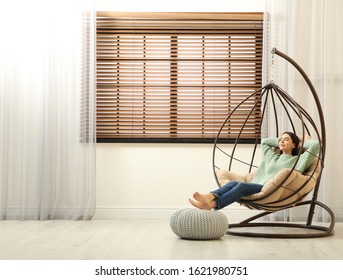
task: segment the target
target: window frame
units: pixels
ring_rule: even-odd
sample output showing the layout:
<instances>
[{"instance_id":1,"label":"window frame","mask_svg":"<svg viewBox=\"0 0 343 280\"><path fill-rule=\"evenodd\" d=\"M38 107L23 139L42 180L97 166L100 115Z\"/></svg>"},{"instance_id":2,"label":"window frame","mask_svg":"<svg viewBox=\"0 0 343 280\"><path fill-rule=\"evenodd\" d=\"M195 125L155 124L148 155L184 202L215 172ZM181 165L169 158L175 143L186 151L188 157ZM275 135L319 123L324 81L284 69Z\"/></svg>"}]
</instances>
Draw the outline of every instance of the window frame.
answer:
<instances>
[{"instance_id":1,"label":"window frame","mask_svg":"<svg viewBox=\"0 0 343 280\"><path fill-rule=\"evenodd\" d=\"M113 19L117 18L124 19L161 19L171 20L180 21L187 20L197 22L210 20L214 22L228 21L232 22L235 21L238 23L250 21L255 21L258 26L259 33L256 37L259 41L258 52L257 56L259 61L255 60L256 65L259 65L255 75L256 82L251 88L249 94L257 90L262 87L262 58L263 36L263 13L129 13L107 12L97 12L97 19ZM169 137L139 137L135 136L119 137L99 136L99 131L97 128L97 142L102 143L189 143L213 143L217 132L219 129L227 114L221 114L220 122L216 121L216 125L214 125L213 132L211 137L173 137L169 135ZM97 44L97 127L101 118L98 113L101 107L99 103L101 99L99 80L99 75L98 70L102 61L99 58L101 51ZM177 105L178 91L178 85L170 88L170 107ZM250 137L246 137L243 141L247 143L254 142L258 136L256 128L255 134ZM180 63L173 59L173 54L176 58L179 53L171 52L170 59L170 65ZM175 83L177 85L180 75L177 77L170 75L170 84ZM101 36L101 27L97 24L97 43ZM228 137L225 141L229 143L234 141L236 137ZM178 71L177 66L170 68ZM256 113L260 114L260 106ZM231 86L228 82L227 89ZM173 118L172 113L169 118ZM226 97L229 99L232 97Z\"/></svg>"}]
</instances>

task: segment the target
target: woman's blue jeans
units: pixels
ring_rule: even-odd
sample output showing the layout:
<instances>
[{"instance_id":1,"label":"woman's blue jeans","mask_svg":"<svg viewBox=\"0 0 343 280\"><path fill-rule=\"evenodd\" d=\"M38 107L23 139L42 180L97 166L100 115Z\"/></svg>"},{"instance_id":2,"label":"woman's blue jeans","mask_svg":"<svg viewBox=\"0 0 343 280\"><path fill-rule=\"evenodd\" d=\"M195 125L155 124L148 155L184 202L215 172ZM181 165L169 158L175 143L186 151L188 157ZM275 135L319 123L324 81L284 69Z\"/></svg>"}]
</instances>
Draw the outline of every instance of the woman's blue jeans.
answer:
<instances>
[{"instance_id":1,"label":"woman's blue jeans","mask_svg":"<svg viewBox=\"0 0 343 280\"><path fill-rule=\"evenodd\" d=\"M263 185L252 183L248 183L235 181L231 181L229 182L218 189L210 192L215 196L214 202L215 200L216 204L216 209L218 210L223 208L234 202L238 201L241 197L253 194L260 192L263 186Z\"/></svg>"}]
</instances>

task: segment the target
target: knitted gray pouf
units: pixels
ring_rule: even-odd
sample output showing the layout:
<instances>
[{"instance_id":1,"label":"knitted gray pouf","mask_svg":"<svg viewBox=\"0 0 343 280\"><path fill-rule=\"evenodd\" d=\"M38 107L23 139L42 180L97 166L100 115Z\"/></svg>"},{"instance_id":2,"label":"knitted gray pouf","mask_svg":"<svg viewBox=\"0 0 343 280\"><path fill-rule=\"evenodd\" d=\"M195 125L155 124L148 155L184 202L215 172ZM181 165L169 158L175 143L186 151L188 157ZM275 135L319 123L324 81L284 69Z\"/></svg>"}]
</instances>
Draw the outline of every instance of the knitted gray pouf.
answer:
<instances>
[{"instance_id":1,"label":"knitted gray pouf","mask_svg":"<svg viewBox=\"0 0 343 280\"><path fill-rule=\"evenodd\" d=\"M228 221L226 216L222 213L218 211L212 210L188 209L182 209L177 211L171 216L170 223L171 228L176 235L182 238L187 239L206 240L215 239L219 239L225 234L228 229Z\"/></svg>"}]
</instances>

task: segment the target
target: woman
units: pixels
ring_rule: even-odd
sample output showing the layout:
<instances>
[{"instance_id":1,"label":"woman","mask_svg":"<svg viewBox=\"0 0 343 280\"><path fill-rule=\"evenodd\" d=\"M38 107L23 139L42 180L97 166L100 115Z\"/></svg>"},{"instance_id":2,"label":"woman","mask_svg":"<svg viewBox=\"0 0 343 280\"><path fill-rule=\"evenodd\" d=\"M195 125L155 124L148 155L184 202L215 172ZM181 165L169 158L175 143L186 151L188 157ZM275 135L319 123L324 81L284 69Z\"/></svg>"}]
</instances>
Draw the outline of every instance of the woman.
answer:
<instances>
[{"instance_id":1,"label":"woman","mask_svg":"<svg viewBox=\"0 0 343 280\"><path fill-rule=\"evenodd\" d=\"M201 194L196 191L193 195L193 199L189 199L189 202L194 206L198 208L207 210L214 209L218 210L223 208L234 202L238 201L241 197L260 192L264 184L274 177L278 172L285 168L292 168L294 165L298 157L299 137L291 132L284 132L279 139L277 138L262 139L262 145L263 159L261 164L251 182L250 183L234 181L229 182L218 189L206 194ZM307 138L304 143L303 147L304 151L301 155L295 167L296 170L303 173L311 164L319 151L319 145L318 141ZM276 153L274 148L279 148L280 153Z\"/></svg>"}]
</instances>

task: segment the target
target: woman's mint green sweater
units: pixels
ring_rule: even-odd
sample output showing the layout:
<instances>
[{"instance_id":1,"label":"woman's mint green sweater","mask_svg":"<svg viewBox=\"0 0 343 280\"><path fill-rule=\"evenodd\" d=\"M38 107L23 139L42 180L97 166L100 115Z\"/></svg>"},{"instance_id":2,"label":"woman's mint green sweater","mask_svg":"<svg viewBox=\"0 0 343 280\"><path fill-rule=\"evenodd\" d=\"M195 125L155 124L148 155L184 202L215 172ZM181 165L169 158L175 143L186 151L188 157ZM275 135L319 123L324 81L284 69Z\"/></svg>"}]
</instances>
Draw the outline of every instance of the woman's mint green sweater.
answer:
<instances>
[{"instance_id":1,"label":"woman's mint green sweater","mask_svg":"<svg viewBox=\"0 0 343 280\"><path fill-rule=\"evenodd\" d=\"M279 138L268 138L266 139L262 139L262 147L263 159L261 164L258 169L256 174L252 180L253 183L264 185L268 181L274 177L278 172L285 168L292 168L296 161L298 156L295 156L275 153L274 148L279 146ZM316 156L319 152L319 142L315 140L310 139L304 142L303 151L295 167L299 172L304 172L311 164Z\"/></svg>"}]
</instances>

